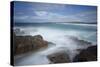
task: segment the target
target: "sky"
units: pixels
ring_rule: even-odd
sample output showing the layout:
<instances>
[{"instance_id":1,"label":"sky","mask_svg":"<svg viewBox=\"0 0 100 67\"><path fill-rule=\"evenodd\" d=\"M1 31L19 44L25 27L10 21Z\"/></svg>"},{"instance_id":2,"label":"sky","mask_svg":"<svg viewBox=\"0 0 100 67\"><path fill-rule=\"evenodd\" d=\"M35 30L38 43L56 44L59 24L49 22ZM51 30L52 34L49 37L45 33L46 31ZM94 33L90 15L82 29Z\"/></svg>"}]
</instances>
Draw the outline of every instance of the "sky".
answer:
<instances>
[{"instance_id":1,"label":"sky","mask_svg":"<svg viewBox=\"0 0 100 67\"><path fill-rule=\"evenodd\" d=\"M17 22L21 22L28 23L26 22L36 23L51 22L59 22L57 23L62 22L83 22L92 23L96 23L97 21L97 7L95 6L78 5L62 4L45 3L33 2L25 2L19 1L21 2L17 1L14 1L14 21Z\"/></svg>"}]
</instances>

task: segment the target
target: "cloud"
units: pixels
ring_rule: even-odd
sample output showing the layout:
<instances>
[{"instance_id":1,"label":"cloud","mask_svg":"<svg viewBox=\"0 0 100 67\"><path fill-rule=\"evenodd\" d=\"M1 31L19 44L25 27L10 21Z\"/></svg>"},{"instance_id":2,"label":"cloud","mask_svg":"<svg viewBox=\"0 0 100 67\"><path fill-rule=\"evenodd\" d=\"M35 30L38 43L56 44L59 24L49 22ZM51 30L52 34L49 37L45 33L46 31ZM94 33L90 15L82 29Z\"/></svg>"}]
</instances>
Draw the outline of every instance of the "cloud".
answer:
<instances>
[{"instance_id":1,"label":"cloud","mask_svg":"<svg viewBox=\"0 0 100 67\"><path fill-rule=\"evenodd\" d=\"M76 14L76 17L80 17L78 18L85 22L97 22L97 12L95 11L84 11L86 12L82 12L78 14Z\"/></svg>"},{"instance_id":2,"label":"cloud","mask_svg":"<svg viewBox=\"0 0 100 67\"><path fill-rule=\"evenodd\" d=\"M29 18L29 16L25 16L27 15L23 16L14 16L14 19L17 20L24 20Z\"/></svg>"},{"instance_id":3,"label":"cloud","mask_svg":"<svg viewBox=\"0 0 100 67\"><path fill-rule=\"evenodd\" d=\"M15 2L14 11L14 20L17 21L33 22L78 22L76 21L83 22L96 22L97 20L97 19L96 15L97 17L96 10L97 12L96 7L93 7L87 6L88 7L84 6L78 6L80 5L76 6L70 5L61 4L57 5L59 4L54 4L44 3L46 4L42 3L38 3L34 2L35 3L28 2L30 3L22 2L18 3L20 2L16 3Z\"/></svg>"},{"instance_id":4,"label":"cloud","mask_svg":"<svg viewBox=\"0 0 100 67\"><path fill-rule=\"evenodd\" d=\"M58 4L54 4L44 3L34 3L34 5L33 3L30 9L30 10L35 11L43 11L41 10L48 11L56 11L54 10L59 11L64 11L66 7L66 5L62 4L56 5Z\"/></svg>"},{"instance_id":5,"label":"cloud","mask_svg":"<svg viewBox=\"0 0 100 67\"><path fill-rule=\"evenodd\" d=\"M75 15L82 17L89 15L94 15L92 14L96 15L97 12L95 11L84 11L86 12L82 12L78 14Z\"/></svg>"},{"instance_id":6,"label":"cloud","mask_svg":"<svg viewBox=\"0 0 100 67\"><path fill-rule=\"evenodd\" d=\"M19 13L18 15L15 15L14 19L15 17L15 22L17 20L21 21L30 22L96 22L97 21L96 12L97 11L87 11L79 13L78 13L71 15L66 14L62 14L58 12L59 13L55 12L50 11L52 12L49 11L45 11L41 10L42 11L35 11L37 10L34 11L30 14Z\"/></svg>"},{"instance_id":7,"label":"cloud","mask_svg":"<svg viewBox=\"0 0 100 67\"><path fill-rule=\"evenodd\" d=\"M35 14L38 16L47 16L48 13L45 11L35 11Z\"/></svg>"},{"instance_id":8,"label":"cloud","mask_svg":"<svg viewBox=\"0 0 100 67\"><path fill-rule=\"evenodd\" d=\"M36 16L32 15L28 15L24 16L26 15L21 16L17 16L16 15L15 20L23 21L27 21L30 22L28 21L33 22L69 22L76 21L80 21L76 16L72 15L67 15L67 16L60 14L52 12L42 11L34 11L35 15Z\"/></svg>"},{"instance_id":9,"label":"cloud","mask_svg":"<svg viewBox=\"0 0 100 67\"><path fill-rule=\"evenodd\" d=\"M39 19L44 20L50 22L67 22L76 21L80 21L73 15L74 16L70 15L72 16L69 15L67 16L60 14L52 12L42 11L35 11L36 15L36 16L32 18L34 19Z\"/></svg>"}]
</instances>

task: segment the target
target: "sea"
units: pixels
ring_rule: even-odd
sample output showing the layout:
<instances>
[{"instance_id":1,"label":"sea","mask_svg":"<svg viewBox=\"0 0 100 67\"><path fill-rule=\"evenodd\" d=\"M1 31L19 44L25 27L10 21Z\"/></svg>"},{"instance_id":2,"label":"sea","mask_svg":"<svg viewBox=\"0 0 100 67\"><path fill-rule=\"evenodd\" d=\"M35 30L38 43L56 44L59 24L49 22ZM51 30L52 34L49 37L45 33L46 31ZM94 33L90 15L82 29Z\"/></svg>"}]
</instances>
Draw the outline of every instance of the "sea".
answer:
<instances>
[{"instance_id":1,"label":"sea","mask_svg":"<svg viewBox=\"0 0 100 67\"><path fill-rule=\"evenodd\" d=\"M72 63L73 62L73 58L79 53L77 50L78 49L85 49L90 46L97 45L97 24L85 24L79 23L81 24L75 23L61 23L63 22L57 23L17 23L17 21L14 25L13 29L17 36L23 36L32 35L30 36L40 35L44 38L43 39L51 43L47 45L49 46L48 47L44 49L41 49L35 52L26 53L21 55L15 56L14 61L14 65L18 66L25 65L34 65L49 64L51 61L46 57L50 54L61 51L65 51L69 56ZM87 42L91 43L92 44L87 44ZM80 43L80 40L84 42Z\"/></svg>"}]
</instances>

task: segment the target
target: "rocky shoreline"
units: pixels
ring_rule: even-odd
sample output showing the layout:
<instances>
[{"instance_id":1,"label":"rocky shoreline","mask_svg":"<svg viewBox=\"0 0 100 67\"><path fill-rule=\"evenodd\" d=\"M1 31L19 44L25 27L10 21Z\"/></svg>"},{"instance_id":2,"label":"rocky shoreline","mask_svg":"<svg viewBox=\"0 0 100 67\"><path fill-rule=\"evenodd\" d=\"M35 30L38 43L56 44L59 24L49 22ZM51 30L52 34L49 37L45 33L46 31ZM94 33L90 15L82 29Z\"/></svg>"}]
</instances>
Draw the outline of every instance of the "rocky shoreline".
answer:
<instances>
[{"instance_id":1,"label":"rocky shoreline","mask_svg":"<svg viewBox=\"0 0 100 67\"><path fill-rule=\"evenodd\" d=\"M81 50L81 52L77 55L74 57L73 62L80 62L93 61L97 61L97 46L91 46L86 49Z\"/></svg>"},{"instance_id":2,"label":"rocky shoreline","mask_svg":"<svg viewBox=\"0 0 100 67\"><path fill-rule=\"evenodd\" d=\"M66 52L62 51L63 52L56 52L51 54L47 56L48 58L51 62L50 64L55 63L66 63L71 62L69 56Z\"/></svg>"},{"instance_id":3,"label":"rocky shoreline","mask_svg":"<svg viewBox=\"0 0 100 67\"><path fill-rule=\"evenodd\" d=\"M26 53L30 51L35 51L41 48L47 47L48 46L48 42L44 40L42 36L41 35L29 36L16 36L14 33L13 43L14 41L14 55L16 55Z\"/></svg>"},{"instance_id":4,"label":"rocky shoreline","mask_svg":"<svg viewBox=\"0 0 100 67\"><path fill-rule=\"evenodd\" d=\"M78 54L74 57L73 61L71 61L68 54L66 54L68 53L63 51L61 52L56 52L47 56L48 58L51 62L50 64L57 63L63 63L76 62L82 62L93 61L97 61L97 46L91 46L86 49L81 50L79 54Z\"/></svg>"},{"instance_id":5,"label":"rocky shoreline","mask_svg":"<svg viewBox=\"0 0 100 67\"><path fill-rule=\"evenodd\" d=\"M91 46L89 45L93 43L82 40L79 40L74 37L75 38L71 37L70 39L74 39L72 40L79 42L77 44L82 46L85 45L85 46L88 45L89 47L85 49L77 49L78 52L79 50L79 54L76 55L73 59L73 61L71 61L69 57L71 56L69 56L67 51L65 52L66 51L61 51L55 52L49 55L47 55L47 57L50 61L50 64L55 63L64 63L75 62L79 62L92 61L96 61L97 59L97 45L93 46ZM41 35L30 36L26 35L28 36L16 36L15 34L13 35L14 39L13 37L14 47L14 55L17 55L27 53L31 51L34 51L39 50L39 49L48 47L49 42L51 44L52 44L54 43L45 41Z\"/></svg>"}]
</instances>

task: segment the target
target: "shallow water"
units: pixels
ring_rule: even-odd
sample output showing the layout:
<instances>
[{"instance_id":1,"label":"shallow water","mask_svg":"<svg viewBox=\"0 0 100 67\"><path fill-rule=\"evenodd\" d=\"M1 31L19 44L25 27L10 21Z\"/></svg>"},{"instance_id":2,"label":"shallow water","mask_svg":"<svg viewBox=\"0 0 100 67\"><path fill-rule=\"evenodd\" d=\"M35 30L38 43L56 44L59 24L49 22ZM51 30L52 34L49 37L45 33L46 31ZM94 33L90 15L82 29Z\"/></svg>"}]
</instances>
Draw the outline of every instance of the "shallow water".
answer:
<instances>
[{"instance_id":1,"label":"shallow water","mask_svg":"<svg viewBox=\"0 0 100 67\"><path fill-rule=\"evenodd\" d=\"M54 44L48 44L49 46L48 48L44 49L34 53L35 52L28 54L23 55L20 57L16 57L15 60L15 65L25 65L40 64L46 64L50 63L50 62L47 57L47 55L54 53L52 52L61 51L66 51L70 57L71 62L73 58L73 57L80 52L76 51L78 49L83 49L87 48L87 47L92 45L96 45L96 36L97 32L96 25L86 24L87 25L81 24L53 24L45 23L43 24L34 24L24 25L26 24L22 25L17 25L13 28L15 29L17 29L15 28L20 29L20 32L16 32L18 36L19 35L23 35L21 36L28 35L33 35L31 36L38 35L42 35L44 39L45 40L49 42L51 42ZM80 40L88 41L92 43L91 45L86 45L88 44L84 42L84 44L80 44L80 43L79 39Z\"/></svg>"}]
</instances>

